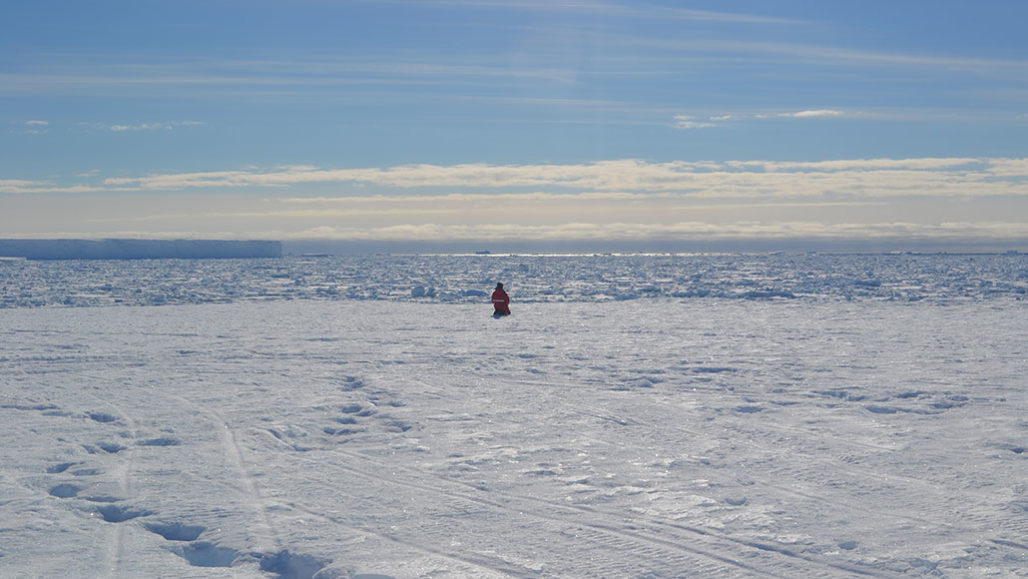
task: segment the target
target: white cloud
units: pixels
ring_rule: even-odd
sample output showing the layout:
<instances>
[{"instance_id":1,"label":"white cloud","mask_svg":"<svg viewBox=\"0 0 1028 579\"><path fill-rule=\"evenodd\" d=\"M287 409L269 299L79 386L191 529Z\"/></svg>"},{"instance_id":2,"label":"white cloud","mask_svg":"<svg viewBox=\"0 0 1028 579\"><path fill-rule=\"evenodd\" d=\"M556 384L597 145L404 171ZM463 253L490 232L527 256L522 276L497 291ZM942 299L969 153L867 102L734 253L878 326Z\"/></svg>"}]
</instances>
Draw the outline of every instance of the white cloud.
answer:
<instances>
[{"instance_id":1,"label":"white cloud","mask_svg":"<svg viewBox=\"0 0 1028 579\"><path fill-rule=\"evenodd\" d=\"M0 193L20 193L39 188L46 184L44 182L24 180L0 179Z\"/></svg>"},{"instance_id":2,"label":"white cloud","mask_svg":"<svg viewBox=\"0 0 1028 579\"><path fill-rule=\"evenodd\" d=\"M294 239L315 238L361 241L481 241L504 242L531 240L544 242L575 241L693 241L710 242L740 240L845 240L850 239L910 241L944 241L957 239L1004 240L1028 237L1028 224L995 222L958 222L929 225L902 222L850 223L827 224L819 222L768 222L740 221L731 223L681 222L662 224L623 222L607 223L571 222L554 225L511 224L447 225L435 223L393 225L369 228L318 226L286 236Z\"/></svg>"},{"instance_id":3,"label":"white cloud","mask_svg":"<svg viewBox=\"0 0 1028 579\"><path fill-rule=\"evenodd\" d=\"M588 164L554 165L408 165L383 168L343 169L317 169L310 167L297 167L157 175L106 179L103 185L121 190L159 190L322 187L340 185L377 187L383 192L399 189L475 189L492 193L504 189L530 189L547 192L656 194L661 193L707 198L775 198L824 197L881 198L901 196L970 197L984 195L1028 196L1023 180L1028 161L1015 159L924 158L920 159L865 159L811 162L750 161L653 163L632 159L604 161Z\"/></svg>"},{"instance_id":4,"label":"white cloud","mask_svg":"<svg viewBox=\"0 0 1028 579\"><path fill-rule=\"evenodd\" d=\"M174 121L170 122L159 122L135 124L111 124L89 123L80 123L80 126L104 131L117 132L158 131L170 131L180 127L192 127L205 125L206 123L199 121Z\"/></svg>"},{"instance_id":5,"label":"white cloud","mask_svg":"<svg viewBox=\"0 0 1028 579\"><path fill-rule=\"evenodd\" d=\"M171 130L171 125L164 123L150 123L152 124L130 125L112 125L106 128L113 132L139 131L148 130Z\"/></svg>"},{"instance_id":6,"label":"white cloud","mask_svg":"<svg viewBox=\"0 0 1028 579\"><path fill-rule=\"evenodd\" d=\"M16 135L43 135L48 134L50 122L43 120L30 120L15 124L18 128L11 129L9 133Z\"/></svg>"},{"instance_id":7,"label":"white cloud","mask_svg":"<svg viewBox=\"0 0 1028 579\"><path fill-rule=\"evenodd\" d=\"M751 120L760 121L779 119L814 119L867 118L883 118L879 115L858 111L848 111L833 109L810 109L806 110L772 113L763 112L757 113L746 113L714 114L703 117L698 117L690 115L675 115L673 127L681 129L689 129L715 127L723 126L730 123L739 123Z\"/></svg>"},{"instance_id":8,"label":"white cloud","mask_svg":"<svg viewBox=\"0 0 1028 579\"><path fill-rule=\"evenodd\" d=\"M18 231L27 215L37 215L42 226L98 234L137 229L143 223L156 235L169 231L234 231L233 235L255 235L274 231L277 238L322 237L362 240L605 240L844 239L1028 239L1028 219L1022 217L1028 197L1028 158L958 158L852 159L806 162L766 161L648 162L631 158L584 164L516 165L407 165L381 168L325 169L309 166L289 166L103 179L87 174L81 184L12 179L0 180L0 193L17 195L0 196L0 228ZM47 193L65 194L49 199Z\"/></svg>"},{"instance_id":9,"label":"white cloud","mask_svg":"<svg viewBox=\"0 0 1028 579\"><path fill-rule=\"evenodd\" d=\"M185 192L191 190L252 190L270 188L289 190L295 203L304 198L319 199L311 192L323 191L354 204L365 198L411 198L398 195L399 190L420 190L417 197L428 200L454 199L469 202L504 199L546 201L566 195L580 199L653 199L658 196L700 199L774 199L872 200L900 197L966 198L980 196L1028 197L1028 159L921 158L913 159L861 159L808 162L753 161L652 163L630 159L567 165L411 165L383 168L325 169L303 166L192 173L158 174L141 177L106 178L99 184L60 184L48 181L0 180L0 193L27 194L153 191ZM79 177L86 180L96 175L92 171ZM339 192L339 185L348 186L348 191ZM353 195L360 190L371 195Z\"/></svg>"},{"instance_id":10,"label":"white cloud","mask_svg":"<svg viewBox=\"0 0 1028 579\"><path fill-rule=\"evenodd\" d=\"M1023 179L1028 178L1028 158L1023 158L1019 159L990 159L988 164L989 166L989 174L999 178L1019 178Z\"/></svg>"},{"instance_id":11,"label":"white cloud","mask_svg":"<svg viewBox=\"0 0 1028 579\"><path fill-rule=\"evenodd\" d=\"M18 180L6 180L0 179L0 194L33 195L64 193L74 194L87 193L96 193L109 192L111 188L94 186L78 185L59 186L51 182Z\"/></svg>"},{"instance_id":12,"label":"white cloud","mask_svg":"<svg viewBox=\"0 0 1028 579\"><path fill-rule=\"evenodd\" d=\"M783 113L779 115L780 117L793 118L820 118L841 117L847 115L843 111L828 109L818 109L814 110L806 110L789 113Z\"/></svg>"},{"instance_id":13,"label":"white cloud","mask_svg":"<svg viewBox=\"0 0 1028 579\"><path fill-rule=\"evenodd\" d=\"M681 129L692 129L714 127L718 125L713 122L705 121L697 121L694 117L685 115L676 115L674 127ZM711 121L715 120L713 117Z\"/></svg>"}]
</instances>

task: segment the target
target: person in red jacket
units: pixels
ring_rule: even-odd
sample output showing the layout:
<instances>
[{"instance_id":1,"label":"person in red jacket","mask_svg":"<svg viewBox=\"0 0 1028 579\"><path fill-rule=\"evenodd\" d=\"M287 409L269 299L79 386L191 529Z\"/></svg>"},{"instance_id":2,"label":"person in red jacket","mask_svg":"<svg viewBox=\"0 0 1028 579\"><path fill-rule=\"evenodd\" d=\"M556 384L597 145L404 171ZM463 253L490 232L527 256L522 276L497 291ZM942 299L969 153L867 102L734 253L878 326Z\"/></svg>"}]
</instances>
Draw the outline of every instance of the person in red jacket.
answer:
<instances>
[{"instance_id":1,"label":"person in red jacket","mask_svg":"<svg viewBox=\"0 0 1028 579\"><path fill-rule=\"evenodd\" d=\"M491 297L492 302L494 306L494 316L505 316L511 314L509 307L510 299L507 293L504 291L502 283L497 283L496 287Z\"/></svg>"}]
</instances>

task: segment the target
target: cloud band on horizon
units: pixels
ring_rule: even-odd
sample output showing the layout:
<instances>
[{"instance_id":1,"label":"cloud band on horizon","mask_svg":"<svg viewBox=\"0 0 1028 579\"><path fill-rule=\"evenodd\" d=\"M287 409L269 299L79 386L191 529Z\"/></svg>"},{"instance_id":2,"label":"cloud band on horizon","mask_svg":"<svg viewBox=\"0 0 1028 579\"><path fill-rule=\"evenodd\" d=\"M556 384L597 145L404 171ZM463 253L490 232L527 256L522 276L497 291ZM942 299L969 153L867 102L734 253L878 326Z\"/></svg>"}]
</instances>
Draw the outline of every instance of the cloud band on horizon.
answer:
<instances>
[{"instance_id":1,"label":"cloud band on horizon","mask_svg":"<svg viewBox=\"0 0 1028 579\"><path fill-rule=\"evenodd\" d=\"M713 241L733 239L1028 239L1028 220L1009 209L1028 196L1028 158L847 159L801 162L756 160L715 162L616 160L579 164L508 165L473 164L445 165L418 164L378 168L326 169L306 165L106 178L93 173L80 176L81 182L64 184L26 180L0 180L0 205L20 203L22 216L33 203L58 202L66 212L52 231L64 235L130 236L144 222L151 236L163 235L302 238L318 237L368 241L424 240L649 241ZM0 219L0 226L16 233L22 222Z\"/></svg>"}]
</instances>

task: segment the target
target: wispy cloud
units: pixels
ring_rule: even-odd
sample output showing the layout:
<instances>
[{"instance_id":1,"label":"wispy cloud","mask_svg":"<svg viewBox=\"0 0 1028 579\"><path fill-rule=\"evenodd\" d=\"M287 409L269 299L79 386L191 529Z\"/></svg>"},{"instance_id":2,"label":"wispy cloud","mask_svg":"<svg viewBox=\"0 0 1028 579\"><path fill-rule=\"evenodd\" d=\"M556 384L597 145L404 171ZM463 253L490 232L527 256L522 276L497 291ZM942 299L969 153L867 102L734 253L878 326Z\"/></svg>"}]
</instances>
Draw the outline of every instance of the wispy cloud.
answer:
<instances>
[{"instance_id":1,"label":"wispy cloud","mask_svg":"<svg viewBox=\"0 0 1028 579\"><path fill-rule=\"evenodd\" d=\"M939 54L925 54L841 48L826 44L764 40L747 40L712 37L692 38L675 38L656 36L612 36L610 40L629 46L649 49L668 54L687 54L697 58L732 58L732 62L781 63L794 63L808 65L827 65L835 67L885 67L893 69L947 70L973 74L977 76L1006 75L1028 71L1028 59L973 57Z\"/></svg>"},{"instance_id":2,"label":"wispy cloud","mask_svg":"<svg viewBox=\"0 0 1028 579\"><path fill-rule=\"evenodd\" d=\"M918 196L1028 195L1022 180L1028 177L1028 162L1022 159L925 158L917 159L873 159L806 162L747 161L654 163L632 159L613 160L587 164L555 165L407 165L384 168L332 169L293 167L107 178L103 184L121 190L166 190L312 187L343 184L389 188L473 188L491 191L514 188L604 192L665 193L711 198L796 197L845 195L864 198Z\"/></svg>"},{"instance_id":3,"label":"wispy cloud","mask_svg":"<svg viewBox=\"0 0 1028 579\"><path fill-rule=\"evenodd\" d=\"M0 179L0 226L16 232L28 215L46 215L42 226L123 236L145 224L150 236L218 231L233 236L264 236L285 239L320 237L355 240L626 241L766 239L1028 240L1028 220L1009 210L1028 199L1028 158L845 159L808 162L750 160L720 162L652 162L623 159L584 164L515 165L408 165L346 169L293 166L108 178L89 173L78 183ZM29 208L55 202L47 194L60 194L60 210L36 211ZM22 212L17 220L4 208L6 203ZM97 200L116 200L115 207Z\"/></svg>"},{"instance_id":4,"label":"wispy cloud","mask_svg":"<svg viewBox=\"0 0 1028 579\"><path fill-rule=\"evenodd\" d=\"M111 192L111 187L102 187L78 184L68 185L59 185L49 181L18 180L0 179L0 194L29 195L37 195L62 193L75 194Z\"/></svg>"},{"instance_id":5,"label":"wispy cloud","mask_svg":"<svg viewBox=\"0 0 1028 579\"><path fill-rule=\"evenodd\" d=\"M707 120L697 120L695 117L687 115L676 115L674 118L674 127L681 129L694 129L714 127L718 126L718 119L712 117Z\"/></svg>"},{"instance_id":6,"label":"wispy cloud","mask_svg":"<svg viewBox=\"0 0 1028 579\"><path fill-rule=\"evenodd\" d=\"M805 110L796 112L779 114L780 117L793 118L835 118L847 116L846 112L840 110L826 109L817 109L815 110Z\"/></svg>"},{"instance_id":7,"label":"wispy cloud","mask_svg":"<svg viewBox=\"0 0 1028 579\"><path fill-rule=\"evenodd\" d=\"M45 120L29 120L17 124L17 128L12 129L9 133L17 135L40 135L47 134L49 130L50 122Z\"/></svg>"},{"instance_id":8,"label":"wispy cloud","mask_svg":"<svg viewBox=\"0 0 1028 579\"><path fill-rule=\"evenodd\" d=\"M249 229L244 235L230 228L215 230L190 229L176 218L196 219L195 215L161 215L152 221L168 220L178 227L157 230L133 228L130 221L119 221L125 227L100 229L90 237L137 237L179 239L198 238L308 240L334 240L360 242L389 242L394 241L499 243L531 241L536 242L699 242L703 243L740 241L764 243L776 241L798 241L807 243L856 241L887 242L903 245L915 242L958 243L972 241L977 243L1018 244L1028 238L1028 224L996 221L965 222L957 221L929 224L899 221L826 223L815 221L740 221L724 223L685 221L666 224L631 222L603 223L580 221L551 225L537 225L518 223L475 224L403 223L369 227L316 224L300 229L281 229L272 224L262 229ZM81 230L59 231L55 230L24 237L56 238L82 236ZM115 220L95 220L96 224L115 225Z\"/></svg>"},{"instance_id":9,"label":"wispy cloud","mask_svg":"<svg viewBox=\"0 0 1028 579\"><path fill-rule=\"evenodd\" d=\"M589 71L584 71L578 62L554 60L551 46L543 42L534 55L527 49L499 60L496 53L472 54L452 52L442 47L415 52L339 57L279 55L246 59L205 59L151 60L141 57L131 60L120 54L42 54L16 71L0 72L0 94L116 94L133 95L180 90L192 94L225 94L296 91L304 95L316 91L352 92L356 89L394 89L414 85L448 86L464 95L469 87L493 86L507 82L582 82L583 74L628 80L644 75L671 76L681 74L683 64L696 71L698 66L722 68L726 65L794 65L820 73L823 67L866 73L869 68L959 73L961 79L966 75L991 75L1023 89L1018 80L1028 73L1028 59L977 58L846 49L803 42L751 41L720 37L642 36L616 32L616 28L602 30L603 48L589 54ZM612 19L633 15L657 20L682 19L779 24L796 22L756 15L598 2L481 2L469 1L415 3L423 8L450 4L606 13ZM573 38L584 33L565 24L545 28L525 27L520 31L546 37Z\"/></svg>"},{"instance_id":10,"label":"wispy cloud","mask_svg":"<svg viewBox=\"0 0 1028 579\"><path fill-rule=\"evenodd\" d=\"M930 225L904 222L852 223L824 223L812 221L780 222L763 222L745 221L731 223L683 222L656 224L623 222L609 223L575 222L553 225L499 224L449 225L435 223L394 225L370 228L320 226L288 235L287 238L313 238L364 241L475 241L506 242L530 240L545 242L576 241L688 241L775 240L798 239L810 241L849 240L857 239L864 240L940 241L965 239L988 240L1011 240L1028 238L1028 224L999 222L950 222Z\"/></svg>"},{"instance_id":11,"label":"wispy cloud","mask_svg":"<svg viewBox=\"0 0 1028 579\"><path fill-rule=\"evenodd\" d=\"M29 190L38 189L43 185L43 182L26 180L0 179L0 192L7 193L18 193L25 192Z\"/></svg>"},{"instance_id":12,"label":"wispy cloud","mask_svg":"<svg viewBox=\"0 0 1028 579\"><path fill-rule=\"evenodd\" d=\"M798 20L769 16L746 12L711 11L677 8L657 4L641 3L625 3L583 0L569 1L539 0L435 0L428 2L413 0L388 0L395 4L416 5L421 7L449 8L455 6L470 8L480 8L557 13L567 13L618 18L626 17L656 21L669 19L744 24L797 24Z\"/></svg>"},{"instance_id":13,"label":"wispy cloud","mask_svg":"<svg viewBox=\"0 0 1028 579\"><path fill-rule=\"evenodd\" d=\"M80 123L80 126L92 129L119 133L124 132L153 131L170 131L182 127L193 127L206 125L206 123L199 121L173 121L171 122L157 122L134 124L112 124L90 123Z\"/></svg>"},{"instance_id":14,"label":"wispy cloud","mask_svg":"<svg viewBox=\"0 0 1028 579\"><path fill-rule=\"evenodd\" d=\"M444 52L437 53L392 53L378 57L335 57L289 56L249 59L181 59L173 62L140 60L126 61L122 55L88 54L45 55L66 64L27 66L19 72L0 72L0 95L58 94L135 96L155 93L218 96L244 94L280 94L345 93L389 90L395 93L414 86L449 86L463 94L470 88L517 82L565 83L575 78L578 72L556 64L520 65L509 63L499 64L491 57Z\"/></svg>"},{"instance_id":15,"label":"wispy cloud","mask_svg":"<svg viewBox=\"0 0 1028 579\"><path fill-rule=\"evenodd\" d=\"M747 113L713 114L704 116L684 115L674 115L673 120L673 127L680 129L691 129L729 126L750 121L762 121L778 119L797 119L801 120L824 119L861 119L882 118L883 115L854 110L832 109L808 109L794 111Z\"/></svg>"},{"instance_id":16,"label":"wispy cloud","mask_svg":"<svg viewBox=\"0 0 1028 579\"><path fill-rule=\"evenodd\" d=\"M59 211L46 212L46 226L123 235L145 223L152 235L209 231L216 227L230 235L262 235L285 239L312 237L358 240L625 241L764 239L852 239L999 240L1028 238L1028 221L1008 211L1028 198L1028 158L845 159L811 162L751 160L720 162L652 162L624 159L585 164L519 165L406 165L382 168L326 169L309 166L287 166L102 179L90 171L79 185L14 179L0 181L0 225L16 231L20 222L2 209L7 202L27 215L40 214L27 208L46 202L46 194L61 194ZM97 199L118 200L115 209Z\"/></svg>"}]
</instances>

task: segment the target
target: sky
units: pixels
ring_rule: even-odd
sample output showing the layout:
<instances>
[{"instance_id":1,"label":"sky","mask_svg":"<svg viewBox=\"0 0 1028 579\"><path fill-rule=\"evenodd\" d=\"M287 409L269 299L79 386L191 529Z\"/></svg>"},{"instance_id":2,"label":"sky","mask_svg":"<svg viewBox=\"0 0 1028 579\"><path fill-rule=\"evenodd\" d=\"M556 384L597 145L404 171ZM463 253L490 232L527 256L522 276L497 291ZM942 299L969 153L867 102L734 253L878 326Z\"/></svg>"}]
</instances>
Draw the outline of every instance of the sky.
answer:
<instances>
[{"instance_id":1,"label":"sky","mask_svg":"<svg viewBox=\"0 0 1028 579\"><path fill-rule=\"evenodd\" d=\"M517 243L673 247L745 243L752 247L831 247L847 242L898 247L927 244L1028 248L1028 3L1021 0L863 0L856 2L797 0L646 2L587 0L13 0L0 7L0 238L93 238L114 237L333 240L362 244L451 242L498 249Z\"/></svg>"}]
</instances>

